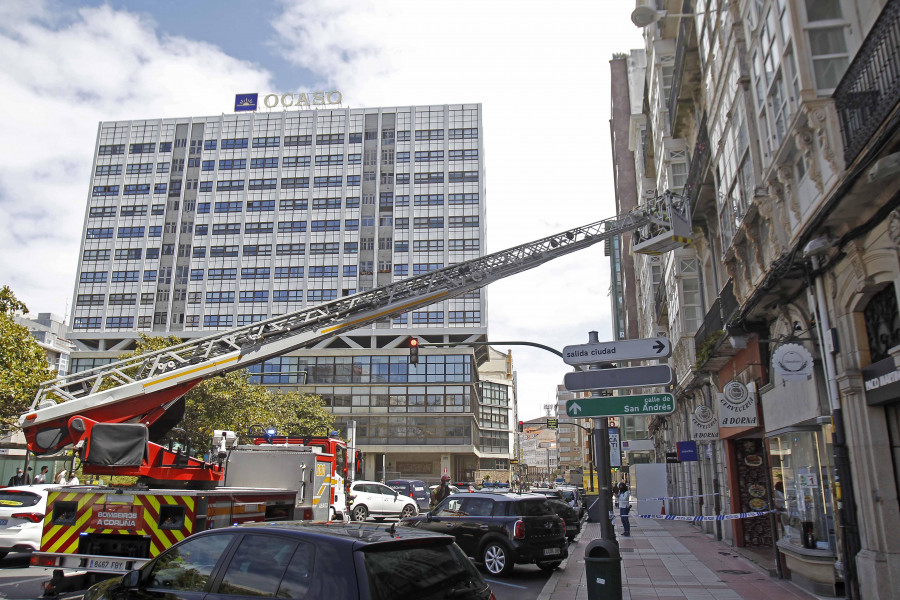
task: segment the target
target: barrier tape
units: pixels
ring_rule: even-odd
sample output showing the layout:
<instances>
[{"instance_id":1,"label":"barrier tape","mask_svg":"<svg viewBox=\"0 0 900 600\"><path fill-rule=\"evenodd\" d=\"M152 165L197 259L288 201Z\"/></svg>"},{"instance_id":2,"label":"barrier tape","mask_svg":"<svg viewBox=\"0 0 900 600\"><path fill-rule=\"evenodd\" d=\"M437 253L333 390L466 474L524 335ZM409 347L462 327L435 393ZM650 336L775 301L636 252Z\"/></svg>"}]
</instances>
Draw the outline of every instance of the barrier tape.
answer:
<instances>
[{"instance_id":1,"label":"barrier tape","mask_svg":"<svg viewBox=\"0 0 900 600\"><path fill-rule=\"evenodd\" d=\"M717 496L722 494L719 493L712 493L708 494L703 494L683 496L669 497L647 498L643 498L637 500L639 501L650 501L667 500L671 500L693 498L712 496Z\"/></svg>"},{"instance_id":2,"label":"barrier tape","mask_svg":"<svg viewBox=\"0 0 900 600\"><path fill-rule=\"evenodd\" d=\"M626 516L636 516L640 518L650 519L665 520L687 521L694 522L717 521L723 521L764 516L776 512L774 509L767 511L763 511L740 513L735 513L720 515L700 516L656 515L644 514Z\"/></svg>"}]
</instances>

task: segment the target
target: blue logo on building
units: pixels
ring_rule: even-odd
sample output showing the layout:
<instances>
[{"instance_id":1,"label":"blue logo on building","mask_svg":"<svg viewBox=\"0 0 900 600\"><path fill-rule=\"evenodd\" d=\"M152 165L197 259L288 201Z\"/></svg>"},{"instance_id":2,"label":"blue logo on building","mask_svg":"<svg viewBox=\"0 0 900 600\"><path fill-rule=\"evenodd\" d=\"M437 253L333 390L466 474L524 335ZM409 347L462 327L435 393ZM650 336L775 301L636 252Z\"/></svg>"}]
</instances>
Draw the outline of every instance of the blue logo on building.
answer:
<instances>
[{"instance_id":1,"label":"blue logo on building","mask_svg":"<svg viewBox=\"0 0 900 600\"><path fill-rule=\"evenodd\" d=\"M235 104L234 108L235 112L244 111L253 111L257 110L258 96L257 92L250 94L236 94L235 99Z\"/></svg>"}]
</instances>

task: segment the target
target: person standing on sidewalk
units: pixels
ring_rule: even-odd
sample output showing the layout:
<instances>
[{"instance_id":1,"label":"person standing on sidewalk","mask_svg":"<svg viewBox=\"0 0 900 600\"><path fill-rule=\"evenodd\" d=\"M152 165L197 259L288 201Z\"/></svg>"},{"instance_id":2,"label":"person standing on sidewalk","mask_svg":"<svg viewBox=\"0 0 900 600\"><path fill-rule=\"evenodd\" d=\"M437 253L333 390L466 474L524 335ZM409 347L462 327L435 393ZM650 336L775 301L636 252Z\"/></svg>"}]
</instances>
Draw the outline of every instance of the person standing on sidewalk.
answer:
<instances>
[{"instance_id":1,"label":"person standing on sidewalk","mask_svg":"<svg viewBox=\"0 0 900 600\"><path fill-rule=\"evenodd\" d=\"M623 537L630 537L630 524L628 516L630 509L630 494L628 490L628 487L625 482L620 482L618 488L618 504L623 527Z\"/></svg>"}]
</instances>

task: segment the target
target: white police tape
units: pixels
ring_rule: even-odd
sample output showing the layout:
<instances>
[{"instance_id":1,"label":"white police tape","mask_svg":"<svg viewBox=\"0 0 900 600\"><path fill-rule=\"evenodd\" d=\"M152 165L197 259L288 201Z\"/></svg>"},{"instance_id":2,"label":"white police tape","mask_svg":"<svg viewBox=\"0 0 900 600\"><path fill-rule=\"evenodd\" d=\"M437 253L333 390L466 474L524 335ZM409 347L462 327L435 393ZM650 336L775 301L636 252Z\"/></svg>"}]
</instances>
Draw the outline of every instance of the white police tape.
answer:
<instances>
[{"instance_id":1,"label":"white police tape","mask_svg":"<svg viewBox=\"0 0 900 600\"><path fill-rule=\"evenodd\" d=\"M669 520L697 522L712 521L723 521L757 517L767 515L776 512L774 509L767 511L763 511L739 513L734 513L721 515L697 516L663 515L664 514L654 515L648 514L628 515L646 519Z\"/></svg>"},{"instance_id":2,"label":"white police tape","mask_svg":"<svg viewBox=\"0 0 900 600\"><path fill-rule=\"evenodd\" d=\"M667 500L671 500L693 498L722 495L719 493L712 493L708 494L704 494L683 496L667 497L647 498L643 498L637 500L641 501L650 501Z\"/></svg>"}]
</instances>

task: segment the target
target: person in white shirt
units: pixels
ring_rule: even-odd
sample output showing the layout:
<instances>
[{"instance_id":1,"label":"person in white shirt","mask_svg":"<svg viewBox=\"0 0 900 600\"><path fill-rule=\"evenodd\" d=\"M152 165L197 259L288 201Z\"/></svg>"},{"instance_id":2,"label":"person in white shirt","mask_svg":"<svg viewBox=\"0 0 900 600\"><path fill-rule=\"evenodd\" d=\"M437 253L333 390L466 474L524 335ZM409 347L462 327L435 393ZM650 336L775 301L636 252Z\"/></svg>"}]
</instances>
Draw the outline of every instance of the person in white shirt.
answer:
<instances>
[{"instance_id":1,"label":"person in white shirt","mask_svg":"<svg viewBox=\"0 0 900 600\"><path fill-rule=\"evenodd\" d=\"M47 475L49 470L47 466L42 466L39 474L34 477L33 484L45 484Z\"/></svg>"},{"instance_id":2,"label":"person in white shirt","mask_svg":"<svg viewBox=\"0 0 900 600\"><path fill-rule=\"evenodd\" d=\"M630 494L628 490L628 486L624 482L620 482L618 488L618 504L623 527L623 537L630 537L630 524L628 516L627 516L630 509Z\"/></svg>"}]
</instances>

